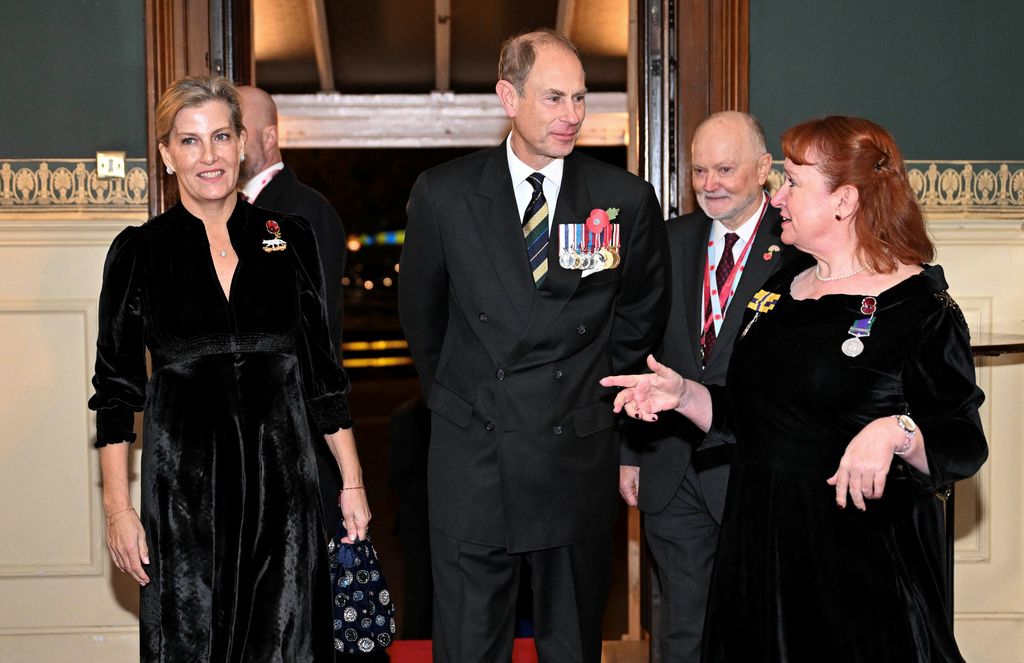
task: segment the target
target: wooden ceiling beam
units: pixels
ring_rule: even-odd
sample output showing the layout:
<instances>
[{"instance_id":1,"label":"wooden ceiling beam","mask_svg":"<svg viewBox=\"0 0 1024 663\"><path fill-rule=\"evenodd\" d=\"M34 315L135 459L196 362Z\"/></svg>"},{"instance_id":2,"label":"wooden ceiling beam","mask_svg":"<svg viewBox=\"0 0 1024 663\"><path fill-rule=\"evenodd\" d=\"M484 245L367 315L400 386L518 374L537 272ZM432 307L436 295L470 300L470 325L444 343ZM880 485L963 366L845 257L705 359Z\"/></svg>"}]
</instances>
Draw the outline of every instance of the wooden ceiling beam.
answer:
<instances>
[{"instance_id":1,"label":"wooden ceiling beam","mask_svg":"<svg viewBox=\"0 0 1024 663\"><path fill-rule=\"evenodd\" d=\"M372 148L485 147L499 144L509 132L509 121L493 93L465 94L436 92L428 94L273 94L279 113L279 141L282 148ZM628 128L627 94L623 92L595 92L587 94L587 115L577 144L585 146L621 146L626 144Z\"/></svg>"},{"instance_id":2,"label":"wooden ceiling beam","mask_svg":"<svg viewBox=\"0 0 1024 663\"><path fill-rule=\"evenodd\" d=\"M451 0L434 0L435 14L435 91L448 91L452 88L450 82L451 76Z\"/></svg>"},{"instance_id":3,"label":"wooden ceiling beam","mask_svg":"<svg viewBox=\"0 0 1024 663\"><path fill-rule=\"evenodd\" d=\"M310 30L313 41L321 92L335 91L335 83L332 58L324 2L323 0L307 0L307 6L310 23Z\"/></svg>"},{"instance_id":4,"label":"wooden ceiling beam","mask_svg":"<svg viewBox=\"0 0 1024 663\"><path fill-rule=\"evenodd\" d=\"M555 29L559 33L567 38L572 39L572 24L575 10L576 0L558 0Z\"/></svg>"}]
</instances>

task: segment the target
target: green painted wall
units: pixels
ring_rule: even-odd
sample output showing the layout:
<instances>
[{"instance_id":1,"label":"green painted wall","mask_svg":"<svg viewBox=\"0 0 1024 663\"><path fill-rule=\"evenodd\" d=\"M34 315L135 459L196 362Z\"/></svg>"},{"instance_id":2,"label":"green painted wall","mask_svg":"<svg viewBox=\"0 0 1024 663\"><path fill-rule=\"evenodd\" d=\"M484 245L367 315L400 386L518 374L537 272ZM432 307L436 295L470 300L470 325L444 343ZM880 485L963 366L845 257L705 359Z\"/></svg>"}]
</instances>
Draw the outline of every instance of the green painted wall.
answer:
<instances>
[{"instance_id":1,"label":"green painted wall","mask_svg":"<svg viewBox=\"0 0 1024 663\"><path fill-rule=\"evenodd\" d=\"M140 0L0 0L0 158L91 157L98 150L124 150L128 157L146 157L146 84L145 80L144 7Z\"/></svg>"},{"instance_id":2,"label":"green painted wall","mask_svg":"<svg viewBox=\"0 0 1024 663\"><path fill-rule=\"evenodd\" d=\"M892 132L907 159L1024 160L1024 0L783 0L779 2L750 1L750 107L764 125L773 155L781 159L778 138L786 128L811 117L832 114L860 115L883 125Z\"/></svg>"}]
</instances>

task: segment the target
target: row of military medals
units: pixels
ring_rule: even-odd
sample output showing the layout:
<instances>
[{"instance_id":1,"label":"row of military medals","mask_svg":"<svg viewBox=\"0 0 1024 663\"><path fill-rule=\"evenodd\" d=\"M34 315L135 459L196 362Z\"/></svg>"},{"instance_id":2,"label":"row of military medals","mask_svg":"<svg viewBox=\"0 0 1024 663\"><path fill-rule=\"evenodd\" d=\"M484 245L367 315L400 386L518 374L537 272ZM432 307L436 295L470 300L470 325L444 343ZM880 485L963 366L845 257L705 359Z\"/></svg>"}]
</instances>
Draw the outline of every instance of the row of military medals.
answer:
<instances>
[{"instance_id":1,"label":"row of military medals","mask_svg":"<svg viewBox=\"0 0 1024 663\"><path fill-rule=\"evenodd\" d=\"M878 305L875 297L863 297L860 308L860 313L869 317L855 320L847 332L851 337L843 342L841 348L843 353L849 357L857 357L864 351L864 345L861 339L870 336L872 327L875 320L875 313Z\"/></svg>"},{"instance_id":2,"label":"row of military medals","mask_svg":"<svg viewBox=\"0 0 1024 663\"><path fill-rule=\"evenodd\" d=\"M586 224L564 224L559 227L560 237L559 264L564 269L597 271L616 268L621 263L620 249L619 224L605 224L595 231Z\"/></svg>"}]
</instances>

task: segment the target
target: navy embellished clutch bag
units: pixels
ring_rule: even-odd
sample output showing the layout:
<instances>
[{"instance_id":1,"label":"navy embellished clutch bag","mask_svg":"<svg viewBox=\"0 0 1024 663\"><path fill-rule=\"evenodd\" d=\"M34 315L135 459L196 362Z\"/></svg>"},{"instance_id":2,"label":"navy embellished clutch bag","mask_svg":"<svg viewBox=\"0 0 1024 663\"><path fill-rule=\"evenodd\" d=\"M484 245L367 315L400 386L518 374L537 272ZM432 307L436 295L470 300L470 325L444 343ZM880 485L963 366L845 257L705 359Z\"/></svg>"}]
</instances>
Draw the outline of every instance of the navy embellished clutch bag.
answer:
<instances>
[{"instance_id":1,"label":"navy embellished clutch bag","mask_svg":"<svg viewBox=\"0 0 1024 663\"><path fill-rule=\"evenodd\" d=\"M329 544L330 569L334 607L334 642L336 650L349 654L366 654L380 651L391 645L396 631L395 608L380 567L376 552L369 538L350 544L340 542L346 533L339 515L339 524Z\"/></svg>"}]
</instances>

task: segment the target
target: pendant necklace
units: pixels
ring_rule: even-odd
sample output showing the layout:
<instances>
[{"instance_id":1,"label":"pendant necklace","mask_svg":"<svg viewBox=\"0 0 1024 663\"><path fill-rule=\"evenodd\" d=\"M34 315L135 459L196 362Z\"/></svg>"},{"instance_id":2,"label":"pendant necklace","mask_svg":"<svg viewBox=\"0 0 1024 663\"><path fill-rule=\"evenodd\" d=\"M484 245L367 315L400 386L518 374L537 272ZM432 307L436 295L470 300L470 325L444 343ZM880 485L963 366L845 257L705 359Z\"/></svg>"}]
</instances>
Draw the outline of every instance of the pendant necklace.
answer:
<instances>
[{"instance_id":1,"label":"pendant necklace","mask_svg":"<svg viewBox=\"0 0 1024 663\"><path fill-rule=\"evenodd\" d=\"M231 244L229 238L227 247L219 249L215 248L211 241L210 246L211 250L215 251L222 259L228 257Z\"/></svg>"}]
</instances>

